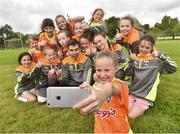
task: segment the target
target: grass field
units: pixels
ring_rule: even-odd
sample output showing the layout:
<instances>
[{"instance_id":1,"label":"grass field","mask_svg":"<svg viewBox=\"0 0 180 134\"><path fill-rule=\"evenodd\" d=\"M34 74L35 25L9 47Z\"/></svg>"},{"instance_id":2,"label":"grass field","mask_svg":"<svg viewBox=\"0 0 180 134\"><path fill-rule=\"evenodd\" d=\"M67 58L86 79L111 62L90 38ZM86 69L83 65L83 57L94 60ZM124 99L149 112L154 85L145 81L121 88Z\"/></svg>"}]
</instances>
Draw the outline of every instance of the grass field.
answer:
<instances>
[{"instance_id":1,"label":"grass field","mask_svg":"<svg viewBox=\"0 0 180 134\"><path fill-rule=\"evenodd\" d=\"M17 66L17 58L19 53L28 49L15 49L11 50L0 50L0 114L0 121L1 119L0 132L3 133L36 133L48 132L55 133L63 132L66 133L93 133L93 121L94 123L93 115L85 116L81 116L78 112L71 109L51 109L44 105L39 105L36 103L22 103L18 102L13 99L14 91L14 87L16 83L15 74L15 69ZM161 76L161 81L159 86L158 91L157 99L153 108L146 112L143 116L139 118L134 120L130 120L131 125L133 132L138 133L175 133L180 132L180 72L178 69L177 72L173 74L169 75L165 75ZM162 41L157 43L158 49L169 54L176 62L180 67L180 41Z\"/></svg>"}]
</instances>

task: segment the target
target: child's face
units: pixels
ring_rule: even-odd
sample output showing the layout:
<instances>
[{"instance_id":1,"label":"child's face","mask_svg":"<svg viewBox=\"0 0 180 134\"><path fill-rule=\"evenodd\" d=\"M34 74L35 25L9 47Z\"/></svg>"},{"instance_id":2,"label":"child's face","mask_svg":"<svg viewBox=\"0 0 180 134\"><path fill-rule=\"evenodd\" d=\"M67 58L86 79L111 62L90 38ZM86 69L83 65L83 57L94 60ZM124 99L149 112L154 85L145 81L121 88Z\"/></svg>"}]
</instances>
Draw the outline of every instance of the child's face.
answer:
<instances>
[{"instance_id":1,"label":"child's face","mask_svg":"<svg viewBox=\"0 0 180 134\"><path fill-rule=\"evenodd\" d=\"M44 30L48 37L52 37L53 35L54 27L50 26L46 26L44 29Z\"/></svg>"},{"instance_id":2,"label":"child's face","mask_svg":"<svg viewBox=\"0 0 180 134\"><path fill-rule=\"evenodd\" d=\"M78 57L80 50L79 46L77 45L73 46L69 46L69 51L68 49L69 55L71 55L72 58L75 59Z\"/></svg>"},{"instance_id":3,"label":"child's face","mask_svg":"<svg viewBox=\"0 0 180 134\"><path fill-rule=\"evenodd\" d=\"M107 39L101 35L96 35L98 36L95 36L93 44L97 49L102 50L106 48L107 43Z\"/></svg>"},{"instance_id":4,"label":"child's face","mask_svg":"<svg viewBox=\"0 0 180 134\"><path fill-rule=\"evenodd\" d=\"M99 81L103 84L109 82L110 82L114 79L116 71L117 71L117 67L115 67L115 66L112 59L107 57L102 57L98 59L97 58L95 63L96 71L96 75Z\"/></svg>"},{"instance_id":5,"label":"child's face","mask_svg":"<svg viewBox=\"0 0 180 134\"><path fill-rule=\"evenodd\" d=\"M65 19L63 17L59 17L56 19L56 23L60 31L61 30L65 30L66 28L66 23L67 23Z\"/></svg>"},{"instance_id":6,"label":"child's face","mask_svg":"<svg viewBox=\"0 0 180 134\"><path fill-rule=\"evenodd\" d=\"M67 35L63 32L61 33L59 33L58 36L58 42L64 47L67 43L69 39L69 37L67 37Z\"/></svg>"},{"instance_id":7,"label":"child's face","mask_svg":"<svg viewBox=\"0 0 180 134\"><path fill-rule=\"evenodd\" d=\"M21 64L24 68L28 68L30 65L32 61L31 60L30 56L28 55L26 55L22 57L20 62Z\"/></svg>"},{"instance_id":8,"label":"child's face","mask_svg":"<svg viewBox=\"0 0 180 134\"><path fill-rule=\"evenodd\" d=\"M83 34L84 30L81 23L80 24L79 22L75 24L75 28L74 31L76 35L81 36Z\"/></svg>"},{"instance_id":9,"label":"child's face","mask_svg":"<svg viewBox=\"0 0 180 134\"><path fill-rule=\"evenodd\" d=\"M29 42L30 48L36 48L38 44L38 41L31 39L29 39Z\"/></svg>"},{"instance_id":10,"label":"child's face","mask_svg":"<svg viewBox=\"0 0 180 134\"><path fill-rule=\"evenodd\" d=\"M120 33L121 33L125 36L129 34L132 30L133 27L130 20L124 19L120 21L119 25Z\"/></svg>"},{"instance_id":11,"label":"child's face","mask_svg":"<svg viewBox=\"0 0 180 134\"><path fill-rule=\"evenodd\" d=\"M101 10L97 10L94 15L93 18L95 22L101 22L103 18L103 12Z\"/></svg>"},{"instance_id":12,"label":"child's face","mask_svg":"<svg viewBox=\"0 0 180 134\"><path fill-rule=\"evenodd\" d=\"M153 49L151 42L143 40L140 42L139 48L139 52L140 54L145 55L151 53Z\"/></svg>"},{"instance_id":13,"label":"child's face","mask_svg":"<svg viewBox=\"0 0 180 134\"><path fill-rule=\"evenodd\" d=\"M91 46L91 42L87 39L85 38L81 38L80 41L81 47L85 49L90 47Z\"/></svg>"},{"instance_id":14,"label":"child's face","mask_svg":"<svg viewBox=\"0 0 180 134\"><path fill-rule=\"evenodd\" d=\"M52 49L49 49L47 52L46 50L45 57L48 61L54 61L56 59L57 55L57 53Z\"/></svg>"}]
</instances>

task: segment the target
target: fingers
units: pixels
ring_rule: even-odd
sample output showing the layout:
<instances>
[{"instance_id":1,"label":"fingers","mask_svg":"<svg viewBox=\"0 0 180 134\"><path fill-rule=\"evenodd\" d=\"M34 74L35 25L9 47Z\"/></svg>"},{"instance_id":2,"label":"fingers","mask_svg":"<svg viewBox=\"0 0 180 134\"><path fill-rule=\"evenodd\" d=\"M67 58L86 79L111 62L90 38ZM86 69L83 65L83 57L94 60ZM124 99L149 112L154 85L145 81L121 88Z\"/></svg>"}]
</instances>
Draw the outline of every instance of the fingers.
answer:
<instances>
[{"instance_id":1,"label":"fingers","mask_svg":"<svg viewBox=\"0 0 180 134\"><path fill-rule=\"evenodd\" d=\"M130 54L134 54L133 53L130 49L128 50Z\"/></svg>"},{"instance_id":2,"label":"fingers","mask_svg":"<svg viewBox=\"0 0 180 134\"><path fill-rule=\"evenodd\" d=\"M48 73L48 77L50 77L55 73L54 69L50 70Z\"/></svg>"},{"instance_id":3,"label":"fingers","mask_svg":"<svg viewBox=\"0 0 180 134\"><path fill-rule=\"evenodd\" d=\"M92 102L93 100L91 98L91 94L90 96L83 100L73 106L73 109L80 109L86 106Z\"/></svg>"},{"instance_id":4,"label":"fingers","mask_svg":"<svg viewBox=\"0 0 180 134\"><path fill-rule=\"evenodd\" d=\"M83 88L87 88L85 87L91 88L91 86L86 82L84 82L78 87Z\"/></svg>"},{"instance_id":5,"label":"fingers","mask_svg":"<svg viewBox=\"0 0 180 134\"><path fill-rule=\"evenodd\" d=\"M38 62L36 65L37 68L40 68L42 65L39 59Z\"/></svg>"},{"instance_id":6,"label":"fingers","mask_svg":"<svg viewBox=\"0 0 180 134\"><path fill-rule=\"evenodd\" d=\"M89 104L88 106L81 109L80 108L80 113L83 115L87 115L94 112L98 111L100 108L97 102L93 102L90 106Z\"/></svg>"},{"instance_id":7,"label":"fingers","mask_svg":"<svg viewBox=\"0 0 180 134\"><path fill-rule=\"evenodd\" d=\"M94 112L98 110L100 108L97 101L96 102L96 97L92 95L89 96L89 97L74 105L73 108L74 109L79 109L81 114L86 115L92 112Z\"/></svg>"}]
</instances>

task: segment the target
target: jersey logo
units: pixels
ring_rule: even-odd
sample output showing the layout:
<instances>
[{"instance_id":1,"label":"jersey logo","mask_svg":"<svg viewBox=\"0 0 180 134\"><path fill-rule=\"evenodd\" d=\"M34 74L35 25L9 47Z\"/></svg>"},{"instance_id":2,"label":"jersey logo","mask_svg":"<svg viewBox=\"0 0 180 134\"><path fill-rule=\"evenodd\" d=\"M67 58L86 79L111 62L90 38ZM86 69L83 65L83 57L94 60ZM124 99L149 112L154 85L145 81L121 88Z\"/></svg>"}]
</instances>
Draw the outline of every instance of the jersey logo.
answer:
<instances>
[{"instance_id":1,"label":"jersey logo","mask_svg":"<svg viewBox=\"0 0 180 134\"><path fill-rule=\"evenodd\" d=\"M116 113L116 109L112 108L111 108L107 110L100 110L96 112L96 115L99 115L101 119L102 118L108 118L115 115Z\"/></svg>"},{"instance_id":2,"label":"jersey logo","mask_svg":"<svg viewBox=\"0 0 180 134\"><path fill-rule=\"evenodd\" d=\"M144 61L144 65L147 66L149 63L149 61Z\"/></svg>"}]
</instances>

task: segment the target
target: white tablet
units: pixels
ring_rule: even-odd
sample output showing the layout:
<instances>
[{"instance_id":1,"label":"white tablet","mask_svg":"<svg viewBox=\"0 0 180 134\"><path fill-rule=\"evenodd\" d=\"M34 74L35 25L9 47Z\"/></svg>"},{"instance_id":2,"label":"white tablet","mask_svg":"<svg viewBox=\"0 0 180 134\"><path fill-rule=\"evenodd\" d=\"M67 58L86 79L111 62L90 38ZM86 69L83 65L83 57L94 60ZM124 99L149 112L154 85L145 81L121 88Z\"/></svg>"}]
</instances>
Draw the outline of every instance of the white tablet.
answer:
<instances>
[{"instance_id":1,"label":"white tablet","mask_svg":"<svg viewBox=\"0 0 180 134\"><path fill-rule=\"evenodd\" d=\"M90 90L88 89L81 89L78 87L48 87L47 90L47 103L48 107L55 108L72 108L73 105L88 97L90 94Z\"/></svg>"}]
</instances>

